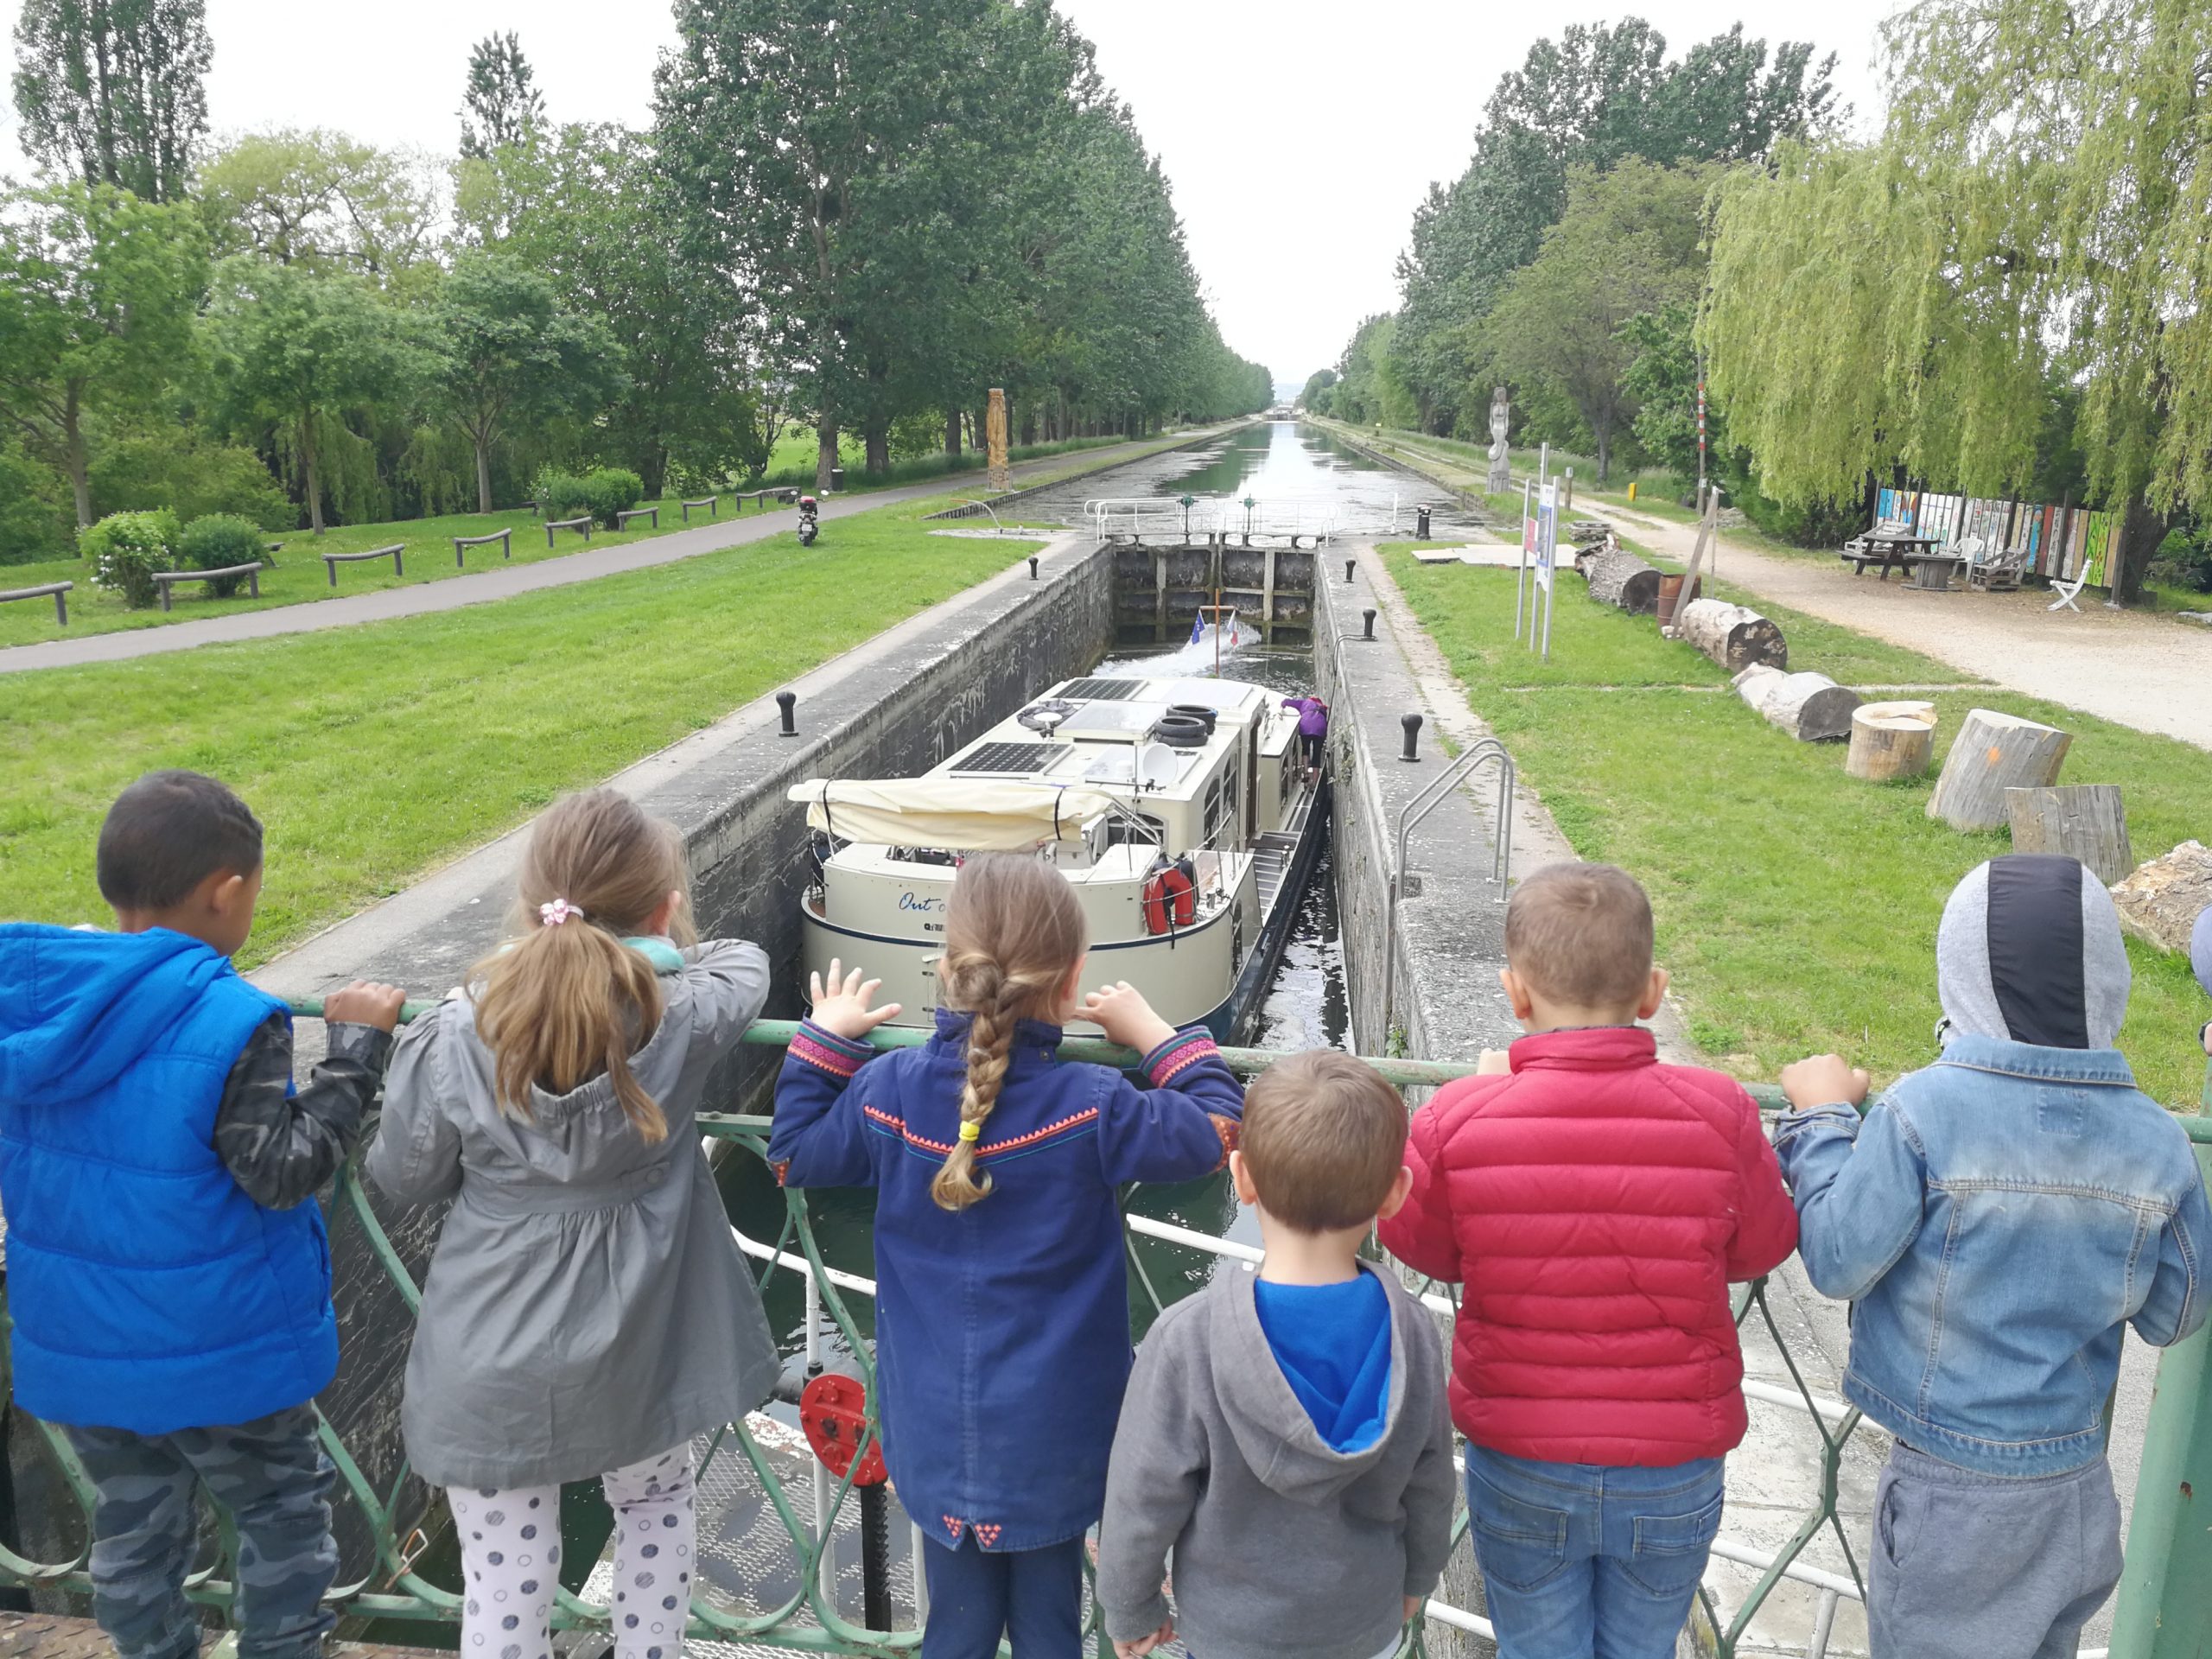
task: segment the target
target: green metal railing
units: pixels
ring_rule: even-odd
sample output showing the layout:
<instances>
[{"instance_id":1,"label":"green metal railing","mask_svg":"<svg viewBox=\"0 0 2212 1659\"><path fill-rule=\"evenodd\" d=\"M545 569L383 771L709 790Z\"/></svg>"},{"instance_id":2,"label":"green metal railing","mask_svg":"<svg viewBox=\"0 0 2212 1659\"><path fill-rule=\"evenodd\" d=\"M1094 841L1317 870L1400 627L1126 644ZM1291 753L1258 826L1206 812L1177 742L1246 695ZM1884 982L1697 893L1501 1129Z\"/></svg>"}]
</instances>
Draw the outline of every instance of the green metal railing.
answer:
<instances>
[{"instance_id":1,"label":"green metal railing","mask_svg":"<svg viewBox=\"0 0 2212 1659\"><path fill-rule=\"evenodd\" d=\"M2191 1510L2193 1482L2212 1495L2212 1418L2207 1389L2205 1335L2167 1355L2146 1446L2114 1655L2145 1659L2201 1654L2212 1571L2204 1516ZM868 1630L843 1615L831 1565L836 1530L855 1499L850 1476L833 1481L816 1469L816 1517L803 1518L774 1455L745 1421L715 1435L697 1472L702 1484L721 1459L739 1459L788 1541L791 1592L753 1611L717 1599L703 1584L691 1607L688 1637L792 1651L852 1656L912 1656L919 1631ZM1747 1380L1747 1395L1805 1413L1821 1440L1817 1502L1781 1549L1764 1553L1721 1539L1715 1555L1757 1573L1756 1586L1729 1611L1701 1587L1705 1646L1719 1656L1735 1656L1752 1621L1785 1579L1811 1588L1818 1597L1810 1652L1821 1653L1840 1603L1864 1599L1864 1574L1837 1508L1841 1461L1861 1415L1808 1386L1758 1283L1744 1288L1735 1304L1739 1326L1755 1312L1787 1365L1791 1388ZM417 1569L423 1535L409 1522L430 1506L402 1465L388 1487L379 1491L326 1417L321 1437L340 1474L340 1503L357 1510L372 1544L373 1560L355 1580L333 1589L330 1604L349 1620L416 1622L453 1634L463 1598ZM749 1254L764 1258L762 1286L779 1268L804 1273L810 1331L817 1307L840 1336L874 1398L873 1362L846 1294L872 1294L873 1285L824 1262L804 1192L785 1191L780 1233L772 1246L744 1240ZM331 1205L333 1231L356 1226L410 1313L419 1311L420 1292L350 1166L339 1175ZM1127 1223L1133 1277L1156 1313L1167 1305L1134 1242L1139 1237L1216 1256L1255 1259L1251 1249L1135 1215ZM86 1544L59 1560L35 1561L0 1543L0 1582L87 1594ZM50 1425L29 1420L88 1540L93 1489L65 1437ZM228 1608L235 1584L235 1540L225 1525L219 1550L192 1573L187 1592L197 1603ZM721 1113L700 1117L702 1132L765 1164L770 1118ZM1438 1598L1408 1631L1402 1653L1425 1655L1430 1626L1489 1635L1487 1620ZM1471 1074L1473 1066L1400 1059L1368 1062L1395 1085L1427 1088ZM553 1613L556 1628L607 1630L610 1610L563 1587ZM1133 1067L1139 1056L1102 1041L1069 1040L1064 1057ZM1847 1573L1839 1575L1802 1559L1824 1533L1839 1544ZM760 1021L746 1035L747 1044L784 1047L797 1030L795 1022ZM1223 1050L1233 1070L1249 1076L1280 1057L1265 1050ZM880 1048L926 1041L925 1031L883 1027L870 1039ZM1455 1287L1424 1283L1423 1298L1439 1311L1456 1311ZM2203 1158L2212 1145L2212 1118L2184 1121ZM1750 1085L1765 1107L1782 1103L1772 1086ZM301 1001L296 1014L320 1018L320 1001ZM1464 1510L1455 1518L1455 1543L1467 1527ZM1112 1650L1100 1633L1100 1659Z\"/></svg>"}]
</instances>

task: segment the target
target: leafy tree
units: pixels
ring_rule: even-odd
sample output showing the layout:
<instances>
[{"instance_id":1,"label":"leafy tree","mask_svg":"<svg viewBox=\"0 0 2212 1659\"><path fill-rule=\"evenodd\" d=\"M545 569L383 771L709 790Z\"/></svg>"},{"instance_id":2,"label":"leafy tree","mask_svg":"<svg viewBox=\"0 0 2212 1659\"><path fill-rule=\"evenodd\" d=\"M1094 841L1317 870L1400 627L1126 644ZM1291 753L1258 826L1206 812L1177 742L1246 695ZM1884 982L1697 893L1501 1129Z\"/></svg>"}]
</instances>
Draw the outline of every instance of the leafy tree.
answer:
<instances>
[{"instance_id":1,"label":"leafy tree","mask_svg":"<svg viewBox=\"0 0 2212 1659\"><path fill-rule=\"evenodd\" d=\"M993 0L937 0L892 9L855 0L677 0L678 46L656 73L660 141L680 218L726 284L753 283L759 302L782 321L785 361L818 418L817 482L826 487L842 425L863 425L872 466L886 461L891 417L944 390L943 369L957 364L997 260L1009 257L1001 187L1065 98L1075 67L1048 7L1006 7Z\"/></svg>"},{"instance_id":2,"label":"leafy tree","mask_svg":"<svg viewBox=\"0 0 2212 1659\"><path fill-rule=\"evenodd\" d=\"M482 160L505 145L525 142L544 122L544 102L514 30L486 36L472 49L461 113L460 151L463 158Z\"/></svg>"},{"instance_id":3,"label":"leafy tree","mask_svg":"<svg viewBox=\"0 0 2212 1659\"><path fill-rule=\"evenodd\" d=\"M1763 486L1784 500L1855 497L1867 476L1895 467L1976 493L1998 494L2024 483L2050 454L2055 385L2079 388L2076 441L2091 491L2127 512L2117 598L2131 600L2173 512L2212 499L2212 250L2203 232L2212 194L2212 139L2203 121L2204 4L2107 0L2062 9L2046 0L1936 0L1902 15L1886 31L1893 104L1878 144L1788 149L1773 174L1737 180L1725 194L1715 226L1713 297L1702 327L1715 386L1726 394Z\"/></svg>"},{"instance_id":4,"label":"leafy tree","mask_svg":"<svg viewBox=\"0 0 2212 1659\"><path fill-rule=\"evenodd\" d=\"M193 317L207 270L204 244L189 209L147 202L111 186L73 184L10 195L0 202L0 411L22 442L68 480L79 527L91 524L88 424L98 416L148 405L186 368L190 358Z\"/></svg>"},{"instance_id":5,"label":"leafy tree","mask_svg":"<svg viewBox=\"0 0 2212 1659\"><path fill-rule=\"evenodd\" d=\"M203 79L213 59L203 0L25 0L16 27L18 62L12 86L25 149L58 174L73 175L86 184L122 188L149 201L169 204L184 199L194 144L207 128Z\"/></svg>"},{"instance_id":6,"label":"leafy tree","mask_svg":"<svg viewBox=\"0 0 2212 1659\"><path fill-rule=\"evenodd\" d=\"M240 255L218 267L208 325L219 409L235 427L272 429L300 477L313 533L323 534L325 479L331 451L359 441L346 423L348 412L401 405L425 377L429 364L407 317L383 302L364 279L343 272L318 272Z\"/></svg>"},{"instance_id":7,"label":"leafy tree","mask_svg":"<svg viewBox=\"0 0 2212 1659\"><path fill-rule=\"evenodd\" d=\"M1821 130L1832 115L1834 55L1815 64L1808 43L1784 42L1771 55L1764 41L1745 41L1739 26L1691 48L1678 62L1667 62L1665 39L1646 22L1632 16L1612 25L1573 25L1533 47L1519 69L1503 76L1488 104L1468 169L1450 187L1434 186L1415 216L1410 244L1397 264L1404 301L1396 347L1428 427L1448 429L1469 387L1486 408L1486 391L1476 383L1479 340L1470 328L1489 310L1509 276L1535 257L1542 235L1567 208L1568 170L1580 165L1605 170L1631 156L1663 165L1760 159L1780 137Z\"/></svg>"},{"instance_id":8,"label":"leafy tree","mask_svg":"<svg viewBox=\"0 0 2212 1659\"><path fill-rule=\"evenodd\" d=\"M763 429L757 391L781 359L769 314L712 264L686 256L683 222L652 137L616 127L571 125L504 148L460 167L457 213L467 236L546 276L569 309L597 317L619 344L621 381L602 414L597 435L601 448L640 474L648 496L660 496L671 467L709 481L763 467L775 433Z\"/></svg>"},{"instance_id":9,"label":"leafy tree","mask_svg":"<svg viewBox=\"0 0 2212 1659\"><path fill-rule=\"evenodd\" d=\"M1323 395L1338 383L1338 376L1335 369L1325 368L1316 372L1309 377L1302 390L1298 401L1306 408L1320 411Z\"/></svg>"},{"instance_id":10,"label":"leafy tree","mask_svg":"<svg viewBox=\"0 0 2212 1659\"><path fill-rule=\"evenodd\" d=\"M1624 160L1605 174L1581 167L1568 175L1568 206L1560 221L1545 232L1537 257L1511 276L1482 327L1493 362L1514 380L1541 384L1569 400L1592 436L1601 484L1607 480L1616 438L1635 416L1636 403L1623 381L1634 352L1622 331L1634 316L1691 302L1700 285L1700 208L1709 180L1700 169L1661 168L1639 160Z\"/></svg>"},{"instance_id":11,"label":"leafy tree","mask_svg":"<svg viewBox=\"0 0 2212 1659\"><path fill-rule=\"evenodd\" d=\"M1694 341L1694 304L1679 301L1630 316L1619 331L1620 340L1631 356L1622 375L1622 387L1637 406L1632 425L1638 446L1683 480L1698 477L1700 461L1697 405L1699 359ZM1707 399L1706 461L1709 474L1726 450L1726 417L1719 404Z\"/></svg>"},{"instance_id":12,"label":"leafy tree","mask_svg":"<svg viewBox=\"0 0 2212 1659\"><path fill-rule=\"evenodd\" d=\"M218 256L251 252L282 264L353 270L387 283L408 272L423 270L436 254L441 213L429 168L419 156L385 150L330 130L284 129L242 137L206 162L198 179L200 207Z\"/></svg>"},{"instance_id":13,"label":"leafy tree","mask_svg":"<svg viewBox=\"0 0 2212 1659\"><path fill-rule=\"evenodd\" d=\"M434 391L439 407L469 438L475 454L479 512L492 512L491 449L513 425L589 413L620 385L616 344L599 321L562 308L551 283L504 255L477 253L462 257L442 287L431 321L432 346L436 357Z\"/></svg>"}]
</instances>

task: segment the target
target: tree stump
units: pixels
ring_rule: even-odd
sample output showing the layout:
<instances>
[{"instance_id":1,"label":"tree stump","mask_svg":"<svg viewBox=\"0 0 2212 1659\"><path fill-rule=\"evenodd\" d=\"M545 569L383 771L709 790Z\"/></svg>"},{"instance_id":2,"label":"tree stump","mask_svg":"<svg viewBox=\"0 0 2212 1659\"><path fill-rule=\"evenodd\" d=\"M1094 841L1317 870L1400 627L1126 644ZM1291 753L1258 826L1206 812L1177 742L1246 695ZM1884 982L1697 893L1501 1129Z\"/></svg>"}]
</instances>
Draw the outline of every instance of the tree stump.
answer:
<instances>
[{"instance_id":1,"label":"tree stump","mask_svg":"<svg viewBox=\"0 0 2212 1659\"><path fill-rule=\"evenodd\" d=\"M2111 888L2123 928L2167 950L2187 951L2197 917L2212 906L2212 850L2194 839L2181 843L2164 856L2145 862Z\"/></svg>"},{"instance_id":2,"label":"tree stump","mask_svg":"<svg viewBox=\"0 0 2212 1659\"><path fill-rule=\"evenodd\" d=\"M1858 695L1816 672L1788 673L1763 664L1751 665L1735 677L1732 683L1747 703L1771 722L1802 741L1837 741L1850 735L1852 716L1862 702Z\"/></svg>"},{"instance_id":3,"label":"tree stump","mask_svg":"<svg viewBox=\"0 0 2212 1659\"><path fill-rule=\"evenodd\" d=\"M2108 887L2128 876L2135 868L2129 842L2120 790L2117 785L2094 785L2044 788L2007 788L2005 798L2015 852L2058 854L2076 858Z\"/></svg>"},{"instance_id":4,"label":"tree stump","mask_svg":"<svg viewBox=\"0 0 2212 1659\"><path fill-rule=\"evenodd\" d=\"M1645 614L1656 612L1660 572L1642 559L1617 547L1607 546L1577 560L1587 579L1592 597L1617 607L1631 614Z\"/></svg>"},{"instance_id":5,"label":"tree stump","mask_svg":"<svg viewBox=\"0 0 2212 1659\"><path fill-rule=\"evenodd\" d=\"M1864 704L1853 712L1846 774L1870 781L1888 781L1920 777L1926 770L1932 756L1932 737L1937 716L1933 702L1905 701Z\"/></svg>"},{"instance_id":6,"label":"tree stump","mask_svg":"<svg viewBox=\"0 0 2212 1659\"><path fill-rule=\"evenodd\" d=\"M1757 664L1785 670L1788 658L1786 643L1779 627L1769 619L1745 607L1707 599L1694 599L1677 609L1673 619L1677 635L1732 672Z\"/></svg>"},{"instance_id":7,"label":"tree stump","mask_svg":"<svg viewBox=\"0 0 2212 1659\"><path fill-rule=\"evenodd\" d=\"M2064 730L1979 708L1970 711L1954 743L1926 808L1926 814L1962 830L1990 830L2007 822L2007 788L2042 788L2055 784L2072 737Z\"/></svg>"}]
</instances>

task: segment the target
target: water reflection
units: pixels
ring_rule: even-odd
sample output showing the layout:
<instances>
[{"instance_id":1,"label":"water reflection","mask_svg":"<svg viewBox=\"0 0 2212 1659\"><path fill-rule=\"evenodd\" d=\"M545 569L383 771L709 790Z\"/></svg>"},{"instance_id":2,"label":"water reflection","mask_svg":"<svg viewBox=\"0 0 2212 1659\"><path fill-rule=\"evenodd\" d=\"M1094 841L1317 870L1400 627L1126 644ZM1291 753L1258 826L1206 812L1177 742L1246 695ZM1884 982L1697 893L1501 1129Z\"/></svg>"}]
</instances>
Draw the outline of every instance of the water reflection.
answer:
<instances>
[{"instance_id":1,"label":"water reflection","mask_svg":"<svg viewBox=\"0 0 2212 1659\"><path fill-rule=\"evenodd\" d=\"M1083 505L1087 499L1170 497L1185 494L1241 499L1249 495L1267 503L1330 500L1338 507L1339 535L1364 537L1412 533L1414 507L1426 503L1433 508L1432 534L1440 536L1467 534L1481 522L1455 505L1441 487L1368 459L1320 429L1287 420L1252 424L1199 445L1168 452L1024 499L1021 511L1029 523L1052 519L1072 525L1083 523Z\"/></svg>"}]
</instances>

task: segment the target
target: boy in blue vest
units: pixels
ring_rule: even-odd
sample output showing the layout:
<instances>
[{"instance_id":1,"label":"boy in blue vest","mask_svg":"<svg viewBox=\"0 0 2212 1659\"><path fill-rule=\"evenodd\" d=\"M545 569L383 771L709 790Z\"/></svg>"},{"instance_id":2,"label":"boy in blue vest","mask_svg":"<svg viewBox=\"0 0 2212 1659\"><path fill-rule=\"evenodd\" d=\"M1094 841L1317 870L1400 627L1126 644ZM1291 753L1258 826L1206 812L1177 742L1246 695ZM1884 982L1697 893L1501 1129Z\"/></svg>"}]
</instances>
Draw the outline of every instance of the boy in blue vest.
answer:
<instances>
[{"instance_id":1,"label":"boy in blue vest","mask_svg":"<svg viewBox=\"0 0 2212 1659\"><path fill-rule=\"evenodd\" d=\"M339 1567L327 1497L335 1471L320 1447L312 1398L334 1375L339 1353L326 1233L313 1193L347 1157L383 1071L404 994L391 986L355 983L327 1000L330 1056L296 1093L287 1006L237 976L228 958L247 940L262 881L262 826L228 787L189 771L142 777L113 803L98 841L98 883L117 917L114 933L23 924L0 925L0 1204L4 1205L15 1402L63 1427L98 1491L91 1567L96 1615L124 1659L181 1659L199 1650L200 1625L181 1590L196 1548L195 1482L230 1511L238 1526L239 1653L250 1659L314 1659L334 1619L321 1605Z\"/></svg>"}]
</instances>

